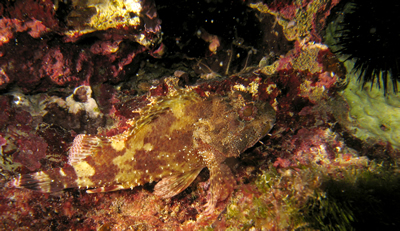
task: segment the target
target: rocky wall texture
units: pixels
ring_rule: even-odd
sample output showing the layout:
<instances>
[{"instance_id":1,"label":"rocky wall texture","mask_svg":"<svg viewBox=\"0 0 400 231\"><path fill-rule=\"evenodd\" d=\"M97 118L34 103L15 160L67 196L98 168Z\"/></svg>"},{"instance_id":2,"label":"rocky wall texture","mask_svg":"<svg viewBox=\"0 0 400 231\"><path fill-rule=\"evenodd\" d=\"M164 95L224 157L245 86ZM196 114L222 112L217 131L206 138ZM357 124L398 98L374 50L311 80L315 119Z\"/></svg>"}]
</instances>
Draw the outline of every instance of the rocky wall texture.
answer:
<instances>
[{"instance_id":1,"label":"rocky wall texture","mask_svg":"<svg viewBox=\"0 0 400 231\"><path fill-rule=\"evenodd\" d=\"M247 230L326 230L380 229L396 230L399 204L398 151L394 116L377 119L379 113L395 114L397 104L392 102L396 95L380 100L385 94L360 88L348 65L329 41L329 26L346 1L301 0L273 1L156 1L147 0L101 1L17 1L0 2L0 218L0 229L11 230ZM93 164L107 165L105 156L97 153L119 156L124 148L132 150L144 160L153 159L151 163L143 162L149 172L164 166L160 159L146 156L171 146L168 140L177 130L188 132L182 137L182 144L193 138L198 161L207 166L195 176L166 177L160 181L181 192L172 197L160 197L160 188L150 175L138 187L121 187L120 182L108 180L117 173L103 171L103 179L94 179ZM272 129L262 129L263 137L244 145L258 130L245 129L239 124L256 122L259 117L268 115L275 118ZM108 181L101 187L73 187L57 192L47 193L53 186L64 187L72 182L50 180L65 179ZM184 130L180 125L187 124L185 110L204 117L195 122L191 130ZM151 145L139 144L136 138L129 138L144 131ZM259 103L272 106L274 113L259 115ZM217 118L219 107L221 114L237 112L237 120L227 115L226 124ZM79 137L98 137L79 145ZM184 166L191 162L180 160L170 163ZM166 121L156 128L150 127L156 121ZM195 107L199 102L213 106ZM239 152L232 153L233 147L241 147ZM153 145L155 140L164 140L161 144ZM157 156L168 156L160 151ZM107 149L99 151L99 145ZM229 176L218 179L213 176ZM176 171L187 169L177 167Z\"/></svg>"}]
</instances>

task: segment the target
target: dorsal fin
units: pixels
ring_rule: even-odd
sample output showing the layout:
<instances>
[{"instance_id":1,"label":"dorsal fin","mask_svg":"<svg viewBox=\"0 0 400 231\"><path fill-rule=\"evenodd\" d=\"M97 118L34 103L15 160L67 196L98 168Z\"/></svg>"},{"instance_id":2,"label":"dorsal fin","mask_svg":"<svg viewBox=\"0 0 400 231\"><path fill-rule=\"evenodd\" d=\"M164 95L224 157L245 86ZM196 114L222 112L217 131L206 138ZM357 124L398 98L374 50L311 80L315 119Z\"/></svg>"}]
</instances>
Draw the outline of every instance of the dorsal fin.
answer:
<instances>
[{"instance_id":1,"label":"dorsal fin","mask_svg":"<svg viewBox=\"0 0 400 231\"><path fill-rule=\"evenodd\" d=\"M139 111L140 115L138 119L134 124L128 131L127 136L133 135L145 125L149 123L162 114L168 110L173 104L177 103L177 99L184 101L197 101L201 99L198 94L194 92L186 92L180 91L180 94L167 96L163 97L157 97L151 98L151 102Z\"/></svg>"}]
</instances>

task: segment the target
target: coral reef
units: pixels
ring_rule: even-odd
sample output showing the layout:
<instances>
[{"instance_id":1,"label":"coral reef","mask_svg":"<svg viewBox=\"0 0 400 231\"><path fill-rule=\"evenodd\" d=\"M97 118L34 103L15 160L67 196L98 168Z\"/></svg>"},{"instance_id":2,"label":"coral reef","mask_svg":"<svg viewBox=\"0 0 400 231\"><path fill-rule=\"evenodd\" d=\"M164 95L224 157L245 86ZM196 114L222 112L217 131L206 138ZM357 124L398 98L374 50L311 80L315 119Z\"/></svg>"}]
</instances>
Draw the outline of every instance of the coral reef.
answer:
<instances>
[{"instance_id":1,"label":"coral reef","mask_svg":"<svg viewBox=\"0 0 400 231\"><path fill-rule=\"evenodd\" d=\"M336 27L329 15L336 18L345 1L299 0L234 1L216 0L198 1L55 1L17 0L0 2L0 214L2 230L173 230L362 230L366 227L374 229L398 230L399 158L396 115L397 94L373 88L371 92L363 90L351 71L353 63L337 54L333 32ZM253 140L241 154L233 153L223 162L224 170L231 172L226 188L218 188L215 183L215 168L205 168L173 197L161 197L158 182L145 181L133 188L103 193L87 193L86 189L72 188L51 194L11 187L23 184L28 188L37 189L43 187L25 179L46 179L44 173L54 172L67 175L71 161L68 156L69 150L76 150L75 137L124 137L139 120L153 124L169 115L161 111L154 117L143 115L143 110L171 103L170 109L178 114L184 111L174 99L183 93L194 95L199 99L236 97L236 104L248 100L271 105L276 113L275 125L264 138ZM224 142L223 138L208 139L206 131L223 132L233 138L227 143L240 145L249 135L242 137L233 129L223 129L246 122L251 123L261 110L253 104L247 104L237 109L239 119L219 124L214 121L203 122L197 134L203 141ZM201 113L206 118L218 114L218 103L214 100L215 109L193 109L192 114ZM166 139L168 122L156 125L159 139ZM204 211L213 196L218 197L213 210ZM229 199L223 201L225 189L232 193ZM229 146L212 146L221 150ZM110 170L101 174L111 176ZM106 158L96 158L99 163ZM184 129L175 124L179 131Z\"/></svg>"},{"instance_id":2,"label":"coral reef","mask_svg":"<svg viewBox=\"0 0 400 231\"><path fill-rule=\"evenodd\" d=\"M36 1L32 0L27 2L20 1L0 3L3 11L0 21L1 28L0 35L0 89L9 89L16 85L26 92L37 91L44 91L55 85L76 87L80 85L86 85L108 81L118 82L127 77L131 72L124 67L128 65L136 70L134 58L141 53L148 51L153 54L160 44L160 20L157 16L154 2L150 0L142 1L88 1L83 3L74 1L64 3L59 1ZM103 78L90 79L94 74Z\"/></svg>"},{"instance_id":3,"label":"coral reef","mask_svg":"<svg viewBox=\"0 0 400 231\"><path fill-rule=\"evenodd\" d=\"M274 15L277 23L283 27L283 32L288 40L300 40L320 42L322 41L321 32L325 26L326 19L330 14L332 8L339 3L339 0L330 1L318 0L306 1L297 0L293 1L275 1L264 3L253 3L249 5L261 12Z\"/></svg>"}]
</instances>

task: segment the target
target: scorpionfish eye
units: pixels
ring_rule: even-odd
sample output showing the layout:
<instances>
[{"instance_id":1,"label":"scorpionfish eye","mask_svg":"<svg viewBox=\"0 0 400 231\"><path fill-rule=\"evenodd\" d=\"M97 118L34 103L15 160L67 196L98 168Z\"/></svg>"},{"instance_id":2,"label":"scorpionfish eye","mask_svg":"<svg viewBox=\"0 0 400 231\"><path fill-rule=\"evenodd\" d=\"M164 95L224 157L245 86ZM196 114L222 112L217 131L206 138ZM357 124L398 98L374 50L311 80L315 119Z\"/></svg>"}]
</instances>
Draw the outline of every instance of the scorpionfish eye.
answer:
<instances>
[{"instance_id":1,"label":"scorpionfish eye","mask_svg":"<svg viewBox=\"0 0 400 231\"><path fill-rule=\"evenodd\" d=\"M256 115L257 111L257 108L251 103L252 104L248 104L240 109L239 112L239 116L241 120L246 121L250 121L254 119Z\"/></svg>"}]
</instances>

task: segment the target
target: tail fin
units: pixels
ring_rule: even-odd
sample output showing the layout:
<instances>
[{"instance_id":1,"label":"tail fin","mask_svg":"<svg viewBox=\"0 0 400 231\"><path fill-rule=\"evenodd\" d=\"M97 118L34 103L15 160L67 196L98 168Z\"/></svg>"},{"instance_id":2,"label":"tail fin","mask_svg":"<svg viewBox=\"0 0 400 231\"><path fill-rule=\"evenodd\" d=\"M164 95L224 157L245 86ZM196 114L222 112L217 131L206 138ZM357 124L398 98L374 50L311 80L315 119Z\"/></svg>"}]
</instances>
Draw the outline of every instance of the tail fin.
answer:
<instances>
[{"instance_id":1,"label":"tail fin","mask_svg":"<svg viewBox=\"0 0 400 231\"><path fill-rule=\"evenodd\" d=\"M79 179L79 173L86 173L85 165L81 165L84 163L84 159L93 154L101 151L105 144L109 144L110 140L106 137L81 134L74 139L72 147L69 151L68 164L61 168L57 168L30 174L21 175L6 184L6 187L13 188L25 188L45 193L51 193L61 191L66 188L83 187L81 182L78 186Z\"/></svg>"},{"instance_id":2,"label":"tail fin","mask_svg":"<svg viewBox=\"0 0 400 231\"><path fill-rule=\"evenodd\" d=\"M38 173L31 174L27 174L21 175L9 182L7 186L14 188L25 188L30 189L36 191L47 192L51 192L51 180L48 175L44 172L36 172Z\"/></svg>"},{"instance_id":3,"label":"tail fin","mask_svg":"<svg viewBox=\"0 0 400 231\"><path fill-rule=\"evenodd\" d=\"M49 193L61 191L66 188L76 187L76 183L75 181L77 177L74 170L71 166L66 166L68 167L53 169L48 171L44 171L38 172L31 174L27 174L21 175L15 178L6 184L6 187L11 188L24 188L36 191L45 193Z\"/></svg>"}]
</instances>

